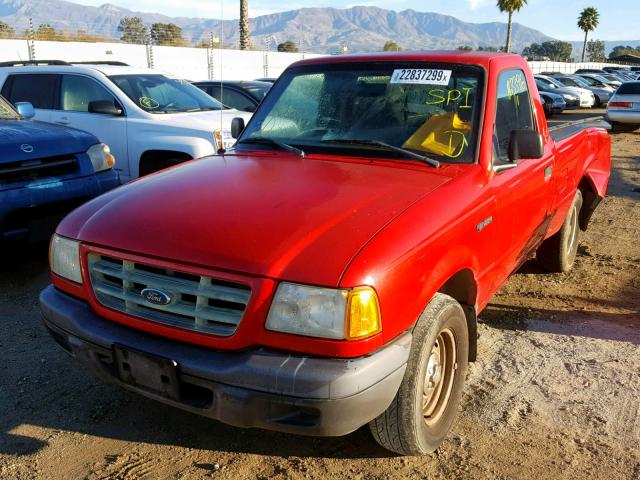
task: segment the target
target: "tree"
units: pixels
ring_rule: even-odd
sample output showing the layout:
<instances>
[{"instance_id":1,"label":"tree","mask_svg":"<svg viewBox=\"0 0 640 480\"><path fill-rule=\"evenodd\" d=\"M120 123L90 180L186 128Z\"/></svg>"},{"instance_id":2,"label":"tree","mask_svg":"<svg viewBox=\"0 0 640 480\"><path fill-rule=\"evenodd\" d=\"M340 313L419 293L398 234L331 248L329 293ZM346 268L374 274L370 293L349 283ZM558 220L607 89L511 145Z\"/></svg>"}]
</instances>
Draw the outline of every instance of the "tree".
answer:
<instances>
[{"instance_id":1,"label":"tree","mask_svg":"<svg viewBox=\"0 0 640 480\"><path fill-rule=\"evenodd\" d=\"M248 4L248 0L240 0L240 18L239 22L240 38L240 50L250 50L250 34L249 27Z\"/></svg>"},{"instance_id":2,"label":"tree","mask_svg":"<svg viewBox=\"0 0 640 480\"><path fill-rule=\"evenodd\" d=\"M589 40L587 47L587 51L589 55L589 61L594 62L606 62L605 45L604 41L598 40Z\"/></svg>"},{"instance_id":3,"label":"tree","mask_svg":"<svg viewBox=\"0 0 640 480\"><path fill-rule=\"evenodd\" d=\"M58 41L63 40L63 36L61 32L56 31L54 27L49 24L41 24L38 28L35 33L35 39L45 41Z\"/></svg>"},{"instance_id":4,"label":"tree","mask_svg":"<svg viewBox=\"0 0 640 480\"><path fill-rule=\"evenodd\" d=\"M548 60L562 62L567 62L571 61L572 47L571 43L560 41L548 41L541 44L534 43L524 49L522 55L529 60Z\"/></svg>"},{"instance_id":5,"label":"tree","mask_svg":"<svg viewBox=\"0 0 640 480\"><path fill-rule=\"evenodd\" d=\"M636 55L640 55L640 47L635 48L631 46L626 46L618 45L613 48L611 53L609 54L609 58L614 58L623 55L629 55L627 54Z\"/></svg>"},{"instance_id":6,"label":"tree","mask_svg":"<svg viewBox=\"0 0 640 480\"><path fill-rule=\"evenodd\" d=\"M401 48L395 41L390 40L385 43L383 47L383 51L399 51L403 50Z\"/></svg>"},{"instance_id":7,"label":"tree","mask_svg":"<svg viewBox=\"0 0 640 480\"><path fill-rule=\"evenodd\" d=\"M280 52L299 52L299 50L297 46L294 42L290 40L287 40L277 45L277 51Z\"/></svg>"},{"instance_id":8,"label":"tree","mask_svg":"<svg viewBox=\"0 0 640 480\"><path fill-rule=\"evenodd\" d=\"M145 44L148 32L148 28L142 23L142 18L135 16L137 17L125 17L121 19L117 30L122 33L121 41L125 43L140 44Z\"/></svg>"},{"instance_id":9,"label":"tree","mask_svg":"<svg viewBox=\"0 0 640 480\"><path fill-rule=\"evenodd\" d=\"M0 22L0 39L11 39L16 37L15 30L6 23L1 21Z\"/></svg>"},{"instance_id":10,"label":"tree","mask_svg":"<svg viewBox=\"0 0 640 480\"><path fill-rule=\"evenodd\" d=\"M462 46L458 46L457 49L457 50L462 51L473 51L473 47L466 45Z\"/></svg>"},{"instance_id":11,"label":"tree","mask_svg":"<svg viewBox=\"0 0 640 480\"><path fill-rule=\"evenodd\" d=\"M478 51L494 52L498 52L500 50L496 47L490 46L479 46L478 49Z\"/></svg>"},{"instance_id":12,"label":"tree","mask_svg":"<svg viewBox=\"0 0 640 480\"><path fill-rule=\"evenodd\" d=\"M172 23L158 23L160 22L152 24L150 32L152 38L157 45L172 46L185 46L186 43L182 36L182 28Z\"/></svg>"},{"instance_id":13,"label":"tree","mask_svg":"<svg viewBox=\"0 0 640 480\"><path fill-rule=\"evenodd\" d=\"M507 37L505 47L505 52L509 52L511 47L512 27L512 21L513 13L521 10L523 6L527 4L528 0L497 0L497 6L501 12L508 12L508 22Z\"/></svg>"},{"instance_id":14,"label":"tree","mask_svg":"<svg viewBox=\"0 0 640 480\"><path fill-rule=\"evenodd\" d=\"M592 7L586 7L581 13L578 19L577 25L581 30L585 32L582 54L582 62L584 62L587 48L587 43L588 33L594 30L598 26L599 20L599 13L596 8Z\"/></svg>"}]
</instances>

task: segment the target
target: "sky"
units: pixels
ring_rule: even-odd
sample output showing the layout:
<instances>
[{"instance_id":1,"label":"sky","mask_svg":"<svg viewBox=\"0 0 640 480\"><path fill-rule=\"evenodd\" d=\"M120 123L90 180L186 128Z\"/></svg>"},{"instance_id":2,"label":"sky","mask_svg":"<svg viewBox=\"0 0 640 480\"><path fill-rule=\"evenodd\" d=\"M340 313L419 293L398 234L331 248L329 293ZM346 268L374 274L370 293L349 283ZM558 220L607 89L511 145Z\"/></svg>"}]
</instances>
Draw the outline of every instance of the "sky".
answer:
<instances>
[{"instance_id":1,"label":"sky","mask_svg":"<svg viewBox=\"0 0 640 480\"><path fill-rule=\"evenodd\" d=\"M581 40L584 34L577 28L576 23L580 10L592 5L600 11L600 25L591 37L604 40L640 40L640 0L529 0L527 5L519 12L514 14L514 21L538 30L552 37L564 40ZM507 21L507 15L498 11L495 0L366 0L343 2L332 0L292 0L285 2L270 0L249 0L249 13L250 17L307 7L325 7L346 8L358 5L374 6L398 11L409 9L441 13L454 16L464 21L480 23L484 22ZM109 3L135 11L162 13L169 16L178 16L231 19L239 17L239 1L233 0L70 0L81 4L98 6L104 3Z\"/></svg>"}]
</instances>

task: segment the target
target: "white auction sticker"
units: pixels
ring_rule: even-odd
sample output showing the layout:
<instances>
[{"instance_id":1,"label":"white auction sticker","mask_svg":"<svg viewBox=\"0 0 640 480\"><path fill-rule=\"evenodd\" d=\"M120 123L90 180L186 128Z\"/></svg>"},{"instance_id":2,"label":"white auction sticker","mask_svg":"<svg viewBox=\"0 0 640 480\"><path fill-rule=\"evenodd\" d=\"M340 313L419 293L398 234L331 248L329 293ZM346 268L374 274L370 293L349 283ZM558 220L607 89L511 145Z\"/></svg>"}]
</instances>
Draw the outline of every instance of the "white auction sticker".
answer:
<instances>
[{"instance_id":1,"label":"white auction sticker","mask_svg":"<svg viewBox=\"0 0 640 480\"><path fill-rule=\"evenodd\" d=\"M391 84L417 84L440 85L448 85L452 72L451 70L427 69L394 69L390 82Z\"/></svg>"}]
</instances>

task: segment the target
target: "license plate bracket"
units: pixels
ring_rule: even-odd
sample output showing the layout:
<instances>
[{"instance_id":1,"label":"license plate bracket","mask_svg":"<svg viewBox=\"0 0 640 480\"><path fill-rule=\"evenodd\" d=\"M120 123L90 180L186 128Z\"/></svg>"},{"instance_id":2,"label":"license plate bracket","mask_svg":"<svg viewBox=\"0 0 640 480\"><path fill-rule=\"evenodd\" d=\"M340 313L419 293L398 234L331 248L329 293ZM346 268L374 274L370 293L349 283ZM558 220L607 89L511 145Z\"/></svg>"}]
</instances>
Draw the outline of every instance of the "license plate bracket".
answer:
<instances>
[{"instance_id":1,"label":"license plate bracket","mask_svg":"<svg viewBox=\"0 0 640 480\"><path fill-rule=\"evenodd\" d=\"M114 345L114 358L117 365L120 380L127 384L176 401L180 401L180 387L178 365L176 361L119 345Z\"/></svg>"}]
</instances>

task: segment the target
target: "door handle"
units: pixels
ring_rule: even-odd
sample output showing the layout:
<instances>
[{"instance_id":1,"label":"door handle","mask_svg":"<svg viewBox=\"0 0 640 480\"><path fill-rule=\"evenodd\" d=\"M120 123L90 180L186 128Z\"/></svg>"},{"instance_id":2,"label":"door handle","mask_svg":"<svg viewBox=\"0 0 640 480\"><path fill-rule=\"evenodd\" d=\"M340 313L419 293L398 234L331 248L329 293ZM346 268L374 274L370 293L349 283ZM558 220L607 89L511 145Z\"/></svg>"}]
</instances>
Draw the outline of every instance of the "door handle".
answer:
<instances>
[{"instance_id":1,"label":"door handle","mask_svg":"<svg viewBox=\"0 0 640 480\"><path fill-rule=\"evenodd\" d=\"M544 177L545 181L549 179L551 177L553 169L553 166L547 166L544 171Z\"/></svg>"}]
</instances>

